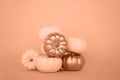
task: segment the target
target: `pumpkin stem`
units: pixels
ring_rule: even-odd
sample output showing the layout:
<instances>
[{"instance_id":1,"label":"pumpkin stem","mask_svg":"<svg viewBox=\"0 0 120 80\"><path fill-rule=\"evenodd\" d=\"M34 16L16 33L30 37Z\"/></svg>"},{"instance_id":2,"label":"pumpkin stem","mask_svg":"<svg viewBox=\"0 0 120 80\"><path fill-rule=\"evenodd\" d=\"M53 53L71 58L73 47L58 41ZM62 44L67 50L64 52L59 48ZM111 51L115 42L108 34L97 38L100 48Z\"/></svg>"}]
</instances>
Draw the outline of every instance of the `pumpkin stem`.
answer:
<instances>
[{"instance_id":1,"label":"pumpkin stem","mask_svg":"<svg viewBox=\"0 0 120 80\"><path fill-rule=\"evenodd\" d=\"M31 62L34 60L31 58L30 61Z\"/></svg>"}]
</instances>

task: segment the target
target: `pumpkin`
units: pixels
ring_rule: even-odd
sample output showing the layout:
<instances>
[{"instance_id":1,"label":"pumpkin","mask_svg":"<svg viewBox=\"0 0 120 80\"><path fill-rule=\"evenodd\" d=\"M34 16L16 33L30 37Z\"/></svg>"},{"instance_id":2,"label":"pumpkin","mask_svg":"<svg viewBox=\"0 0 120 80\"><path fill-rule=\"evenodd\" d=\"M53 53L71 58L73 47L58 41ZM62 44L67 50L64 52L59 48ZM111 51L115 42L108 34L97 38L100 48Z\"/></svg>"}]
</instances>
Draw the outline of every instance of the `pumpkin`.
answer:
<instances>
[{"instance_id":1,"label":"pumpkin","mask_svg":"<svg viewBox=\"0 0 120 80\"><path fill-rule=\"evenodd\" d=\"M70 52L72 53L70 54L64 55L62 59L62 64L64 65L62 65L64 69L69 71L74 70L72 71L81 70L85 63L85 59L82 55L75 53Z\"/></svg>"},{"instance_id":2,"label":"pumpkin","mask_svg":"<svg viewBox=\"0 0 120 80\"><path fill-rule=\"evenodd\" d=\"M28 69L29 70L35 70L36 69L35 62L35 57L39 56L39 52L35 51L37 50L31 49L27 49L29 50L26 50L22 56L21 61L24 67Z\"/></svg>"},{"instance_id":3,"label":"pumpkin","mask_svg":"<svg viewBox=\"0 0 120 80\"><path fill-rule=\"evenodd\" d=\"M55 58L43 56L38 56L38 58L37 56L35 60L36 66L38 71L43 72L56 72L60 70L62 65L62 61L61 58Z\"/></svg>"},{"instance_id":4,"label":"pumpkin","mask_svg":"<svg viewBox=\"0 0 120 80\"><path fill-rule=\"evenodd\" d=\"M77 53L83 53L84 52L86 48L86 44L85 40L82 39L77 37L67 37L68 46L67 44L68 48L68 52L69 51Z\"/></svg>"},{"instance_id":5,"label":"pumpkin","mask_svg":"<svg viewBox=\"0 0 120 80\"><path fill-rule=\"evenodd\" d=\"M65 36L59 33L54 32L54 33L49 34L44 41L43 46L42 46L44 51L46 52L48 56L55 57L62 57L65 53L67 49L67 42L65 37L63 37Z\"/></svg>"},{"instance_id":6,"label":"pumpkin","mask_svg":"<svg viewBox=\"0 0 120 80\"><path fill-rule=\"evenodd\" d=\"M44 41L44 40L48 35L49 34L55 32L61 33L61 31L59 27L55 26L44 26L46 27L42 27L39 32L38 34L40 39L40 40Z\"/></svg>"}]
</instances>

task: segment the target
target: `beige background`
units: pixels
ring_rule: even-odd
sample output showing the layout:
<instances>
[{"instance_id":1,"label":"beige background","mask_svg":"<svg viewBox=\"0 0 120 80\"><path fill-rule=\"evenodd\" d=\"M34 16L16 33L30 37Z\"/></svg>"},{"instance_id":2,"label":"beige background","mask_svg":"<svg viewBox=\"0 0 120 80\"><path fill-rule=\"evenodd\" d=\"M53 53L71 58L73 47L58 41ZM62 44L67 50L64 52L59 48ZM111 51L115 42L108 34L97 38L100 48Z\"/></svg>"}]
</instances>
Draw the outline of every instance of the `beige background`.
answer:
<instances>
[{"instance_id":1,"label":"beige background","mask_svg":"<svg viewBox=\"0 0 120 80\"><path fill-rule=\"evenodd\" d=\"M0 0L0 64L0 80L55 80L108 80L120 80L120 31L119 33L120 27L120 0ZM86 40L87 44L87 48L84 54L84 55L86 59L86 64L82 70L82 71L73 72L63 71L56 73L42 73L35 71L28 71L22 66L20 61L22 53L27 49L32 48L39 50L40 46L40 41L38 37L38 31L42 26L46 26L47 25L56 25L60 26L64 33L69 36L74 36L72 35L78 36Z\"/></svg>"}]
</instances>

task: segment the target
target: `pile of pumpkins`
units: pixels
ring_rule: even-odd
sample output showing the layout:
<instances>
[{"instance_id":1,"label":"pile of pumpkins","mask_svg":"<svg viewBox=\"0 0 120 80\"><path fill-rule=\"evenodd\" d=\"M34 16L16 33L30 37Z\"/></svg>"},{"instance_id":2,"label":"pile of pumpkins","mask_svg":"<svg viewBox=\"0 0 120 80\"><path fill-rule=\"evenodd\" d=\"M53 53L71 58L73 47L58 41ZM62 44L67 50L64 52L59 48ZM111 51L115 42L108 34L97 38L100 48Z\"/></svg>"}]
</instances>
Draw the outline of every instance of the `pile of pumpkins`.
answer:
<instances>
[{"instance_id":1,"label":"pile of pumpkins","mask_svg":"<svg viewBox=\"0 0 120 80\"><path fill-rule=\"evenodd\" d=\"M81 39L82 38L74 37L72 36L68 37L64 35L59 27L53 26L48 26L46 27L42 27L39 32L39 37L41 42L39 51L33 50L35 49L30 49L26 50L22 56L21 61L24 67L28 69L29 70L37 70L41 72L56 72L61 70L73 71L77 71L82 69L85 63L85 58L80 54L84 52L86 48L86 44L85 40Z\"/></svg>"}]
</instances>

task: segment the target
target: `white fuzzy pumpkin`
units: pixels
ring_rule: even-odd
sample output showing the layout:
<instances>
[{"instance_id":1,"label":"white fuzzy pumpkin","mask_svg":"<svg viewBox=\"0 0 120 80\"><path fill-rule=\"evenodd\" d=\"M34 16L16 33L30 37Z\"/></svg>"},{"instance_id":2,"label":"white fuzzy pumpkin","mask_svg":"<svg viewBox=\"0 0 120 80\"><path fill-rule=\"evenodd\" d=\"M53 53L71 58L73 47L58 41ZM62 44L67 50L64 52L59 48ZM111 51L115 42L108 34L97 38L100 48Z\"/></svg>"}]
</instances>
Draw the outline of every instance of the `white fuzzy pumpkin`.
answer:
<instances>
[{"instance_id":1,"label":"white fuzzy pumpkin","mask_svg":"<svg viewBox=\"0 0 120 80\"><path fill-rule=\"evenodd\" d=\"M38 58L37 56L35 60L37 69L41 72L56 72L60 70L62 65L62 61L61 58L55 58L49 57L49 58L45 56L38 56Z\"/></svg>"},{"instance_id":2,"label":"white fuzzy pumpkin","mask_svg":"<svg viewBox=\"0 0 120 80\"><path fill-rule=\"evenodd\" d=\"M49 34L54 32L61 33L61 31L59 27L55 26L45 26L47 27L42 27L39 32L38 34L40 39L40 40L44 40L48 35Z\"/></svg>"},{"instance_id":3,"label":"white fuzzy pumpkin","mask_svg":"<svg viewBox=\"0 0 120 80\"><path fill-rule=\"evenodd\" d=\"M86 48L86 44L85 40L82 39L77 37L67 37L68 46L67 44L68 48L68 50L72 52L80 53L84 52Z\"/></svg>"},{"instance_id":4,"label":"white fuzzy pumpkin","mask_svg":"<svg viewBox=\"0 0 120 80\"><path fill-rule=\"evenodd\" d=\"M44 27L40 29L39 33L39 37L41 41L40 50L41 54L43 55L55 57L62 57L64 54L67 48L67 42L65 37L63 37L65 36L60 33L62 33L60 29L58 28L60 27L54 26L46 26L48 27Z\"/></svg>"},{"instance_id":5,"label":"white fuzzy pumpkin","mask_svg":"<svg viewBox=\"0 0 120 80\"><path fill-rule=\"evenodd\" d=\"M22 56L21 61L24 67L30 70L35 70L36 69L35 62L35 57L39 56L39 52L35 51L37 50L31 49L27 49L29 50L26 50Z\"/></svg>"}]
</instances>

